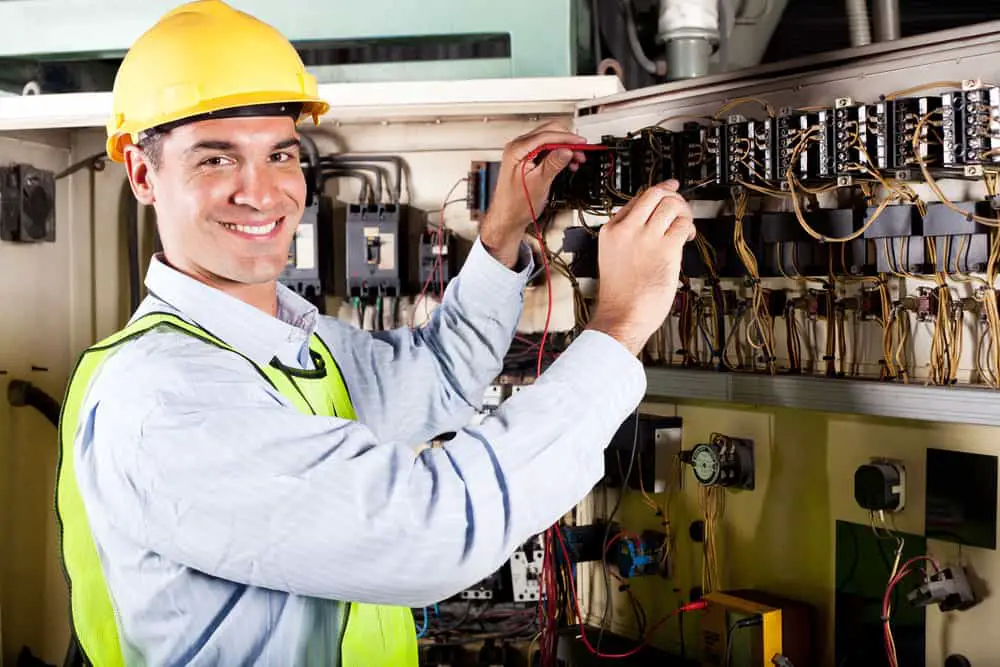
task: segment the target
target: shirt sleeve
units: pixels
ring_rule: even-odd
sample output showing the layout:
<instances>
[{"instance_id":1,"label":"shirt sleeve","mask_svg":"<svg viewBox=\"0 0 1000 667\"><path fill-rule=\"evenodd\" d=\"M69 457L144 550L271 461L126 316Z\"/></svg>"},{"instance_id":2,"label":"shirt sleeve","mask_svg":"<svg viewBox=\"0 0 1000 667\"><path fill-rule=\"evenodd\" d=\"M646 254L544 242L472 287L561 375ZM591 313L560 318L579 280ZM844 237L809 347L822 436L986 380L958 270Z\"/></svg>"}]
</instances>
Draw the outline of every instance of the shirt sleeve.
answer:
<instances>
[{"instance_id":1,"label":"shirt sleeve","mask_svg":"<svg viewBox=\"0 0 1000 667\"><path fill-rule=\"evenodd\" d=\"M492 257L477 238L459 274L449 283L441 303L424 326L372 332L359 330L339 321L324 319L320 332L339 361L350 355L347 366L365 370L345 377L359 420L366 423L380 441L412 445L458 429L469 421L481 404L486 387L499 376L522 312L525 287L533 265L527 245L522 243L518 271L512 271Z\"/></svg>"},{"instance_id":2,"label":"shirt sleeve","mask_svg":"<svg viewBox=\"0 0 1000 667\"><path fill-rule=\"evenodd\" d=\"M152 333L132 342L105 363L84 404L74 452L79 485L98 546L103 532L112 531L161 557L226 580L309 596L361 602L422 606L449 597L496 571L519 544L545 529L587 495L603 473L603 448L644 395L646 377L638 360L607 335L588 330L535 383L513 397L481 425L463 428L446 446L415 452L402 444L381 446L370 429L358 422L304 415L289 405L239 357L176 333Z\"/></svg>"}]
</instances>

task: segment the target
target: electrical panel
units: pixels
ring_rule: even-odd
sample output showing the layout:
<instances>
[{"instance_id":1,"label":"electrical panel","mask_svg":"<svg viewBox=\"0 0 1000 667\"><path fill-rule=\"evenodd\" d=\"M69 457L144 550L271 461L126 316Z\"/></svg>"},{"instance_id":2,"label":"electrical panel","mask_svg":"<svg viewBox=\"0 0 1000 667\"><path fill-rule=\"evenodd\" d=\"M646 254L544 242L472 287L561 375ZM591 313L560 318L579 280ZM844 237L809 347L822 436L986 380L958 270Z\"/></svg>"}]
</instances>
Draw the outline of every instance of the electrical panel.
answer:
<instances>
[{"instance_id":1,"label":"electrical panel","mask_svg":"<svg viewBox=\"0 0 1000 667\"><path fill-rule=\"evenodd\" d=\"M397 296L402 294L408 272L408 235L405 226L406 206L395 204L368 205L350 204L347 211L346 230L346 261L347 291L349 296L366 299L381 296Z\"/></svg>"},{"instance_id":2,"label":"electrical panel","mask_svg":"<svg viewBox=\"0 0 1000 667\"><path fill-rule=\"evenodd\" d=\"M39 169L27 164L20 164L7 167L0 167L0 240L5 241L26 243L31 242L53 242L55 238L55 180L53 172Z\"/></svg>"}]
</instances>

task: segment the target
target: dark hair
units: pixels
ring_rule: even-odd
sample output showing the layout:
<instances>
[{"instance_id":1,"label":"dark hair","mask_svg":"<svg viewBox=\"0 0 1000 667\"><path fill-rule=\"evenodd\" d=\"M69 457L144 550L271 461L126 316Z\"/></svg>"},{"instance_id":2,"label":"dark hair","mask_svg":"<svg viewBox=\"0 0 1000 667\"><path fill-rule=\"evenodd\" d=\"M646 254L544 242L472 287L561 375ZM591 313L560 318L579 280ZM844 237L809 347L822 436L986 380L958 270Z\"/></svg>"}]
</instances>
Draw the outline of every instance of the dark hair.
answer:
<instances>
[{"instance_id":1,"label":"dark hair","mask_svg":"<svg viewBox=\"0 0 1000 667\"><path fill-rule=\"evenodd\" d=\"M250 105L220 110L181 119L157 126L141 133L136 144L147 158L154 170L158 169L162 161L162 140L174 127L201 120L220 118L259 116L287 116L296 121L301 114L303 103L291 102Z\"/></svg>"},{"instance_id":2,"label":"dark hair","mask_svg":"<svg viewBox=\"0 0 1000 667\"><path fill-rule=\"evenodd\" d=\"M167 133L166 131L161 131L155 130L150 132L142 133L136 143L138 147L146 157L153 170L158 170L162 162L162 142Z\"/></svg>"}]
</instances>

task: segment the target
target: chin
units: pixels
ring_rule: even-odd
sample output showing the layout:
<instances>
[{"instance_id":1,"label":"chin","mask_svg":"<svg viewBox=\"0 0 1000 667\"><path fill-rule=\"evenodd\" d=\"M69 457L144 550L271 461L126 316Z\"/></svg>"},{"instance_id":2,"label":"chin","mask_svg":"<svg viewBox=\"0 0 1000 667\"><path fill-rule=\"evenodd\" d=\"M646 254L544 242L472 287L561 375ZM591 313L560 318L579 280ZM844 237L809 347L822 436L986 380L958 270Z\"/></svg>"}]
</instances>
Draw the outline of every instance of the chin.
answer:
<instances>
[{"instance_id":1,"label":"chin","mask_svg":"<svg viewBox=\"0 0 1000 667\"><path fill-rule=\"evenodd\" d=\"M286 259L264 261L259 258L227 268L230 270L220 272L219 275L234 283L249 285L262 285L276 282L284 268Z\"/></svg>"}]
</instances>

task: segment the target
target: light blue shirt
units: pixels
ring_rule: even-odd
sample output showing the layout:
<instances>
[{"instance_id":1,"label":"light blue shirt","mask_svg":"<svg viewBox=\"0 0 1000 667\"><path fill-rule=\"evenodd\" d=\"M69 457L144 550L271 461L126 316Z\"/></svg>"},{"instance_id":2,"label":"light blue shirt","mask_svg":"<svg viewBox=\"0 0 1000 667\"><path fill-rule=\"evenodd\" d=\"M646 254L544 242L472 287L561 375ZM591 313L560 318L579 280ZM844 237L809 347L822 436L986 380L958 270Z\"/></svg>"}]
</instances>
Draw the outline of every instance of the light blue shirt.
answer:
<instances>
[{"instance_id":1,"label":"light blue shirt","mask_svg":"<svg viewBox=\"0 0 1000 667\"><path fill-rule=\"evenodd\" d=\"M154 260L145 279L150 293L137 312L167 311L197 323L261 365L276 357L286 365L309 368L308 339L314 331L326 342L342 370L359 420L304 415L279 394L242 357L171 329L157 329L122 346L103 364L87 393L76 435L75 464L80 488L117 613L128 665L335 665L344 600L420 607L447 598L497 570L520 543L545 529L587 495L603 473L603 448L645 393L645 376L640 362L615 340L599 332L585 331L533 385L512 397L479 425L467 426L498 373L520 317L530 265L516 273L496 261L478 241L429 323L421 329L367 332L325 315L281 285L277 319ZM443 447L416 452L418 444L451 430L459 433Z\"/></svg>"}]
</instances>

